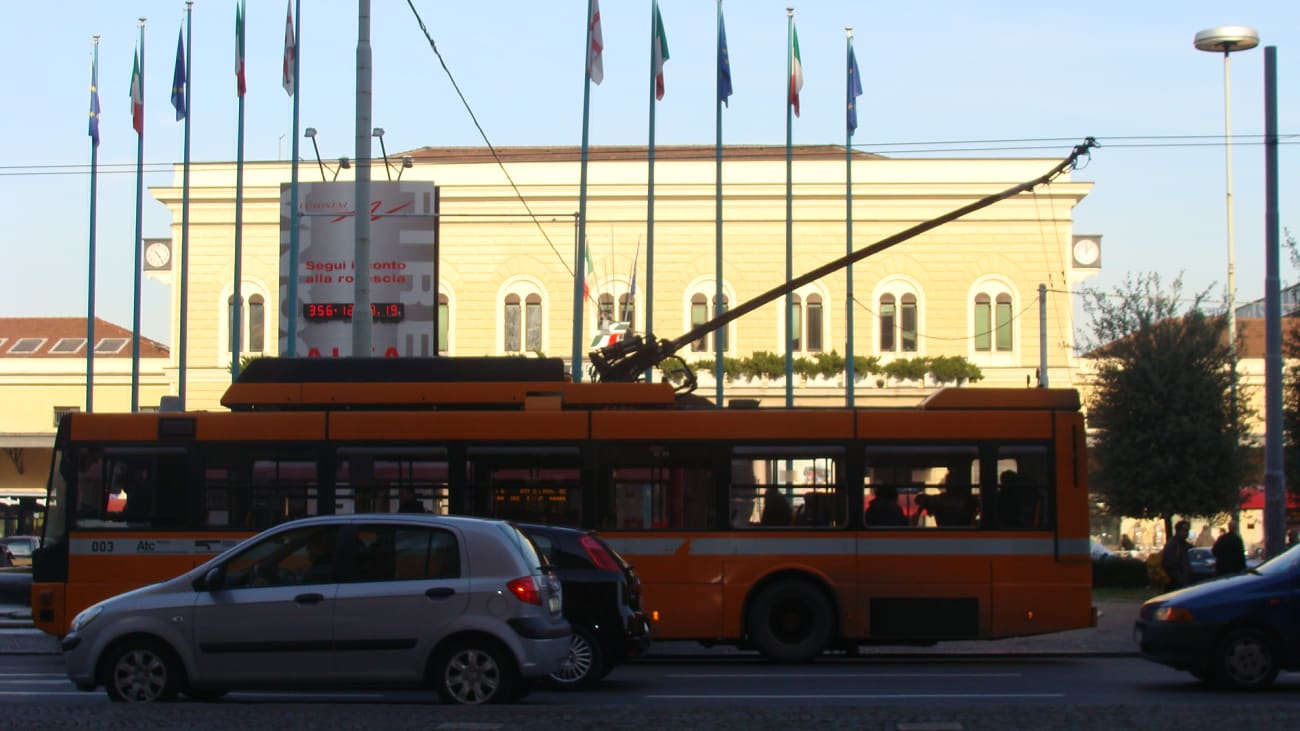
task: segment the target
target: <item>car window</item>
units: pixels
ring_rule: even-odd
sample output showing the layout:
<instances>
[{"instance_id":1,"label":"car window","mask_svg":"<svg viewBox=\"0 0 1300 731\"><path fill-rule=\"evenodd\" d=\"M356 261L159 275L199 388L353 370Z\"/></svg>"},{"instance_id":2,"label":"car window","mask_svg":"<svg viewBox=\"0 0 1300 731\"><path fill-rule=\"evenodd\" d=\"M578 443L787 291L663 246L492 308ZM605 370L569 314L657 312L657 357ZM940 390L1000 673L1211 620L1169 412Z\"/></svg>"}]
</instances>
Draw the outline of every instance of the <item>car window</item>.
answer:
<instances>
[{"instance_id":1,"label":"car window","mask_svg":"<svg viewBox=\"0 0 1300 731\"><path fill-rule=\"evenodd\" d=\"M356 566L354 575L347 579L354 581L380 581L458 578L461 574L459 543L455 534L445 529L421 526L361 525L356 532Z\"/></svg>"},{"instance_id":2,"label":"car window","mask_svg":"<svg viewBox=\"0 0 1300 731\"><path fill-rule=\"evenodd\" d=\"M326 583L334 580L335 560L339 526L308 526L278 533L256 543L230 559L225 565L226 575L225 588L232 588Z\"/></svg>"}]
</instances>

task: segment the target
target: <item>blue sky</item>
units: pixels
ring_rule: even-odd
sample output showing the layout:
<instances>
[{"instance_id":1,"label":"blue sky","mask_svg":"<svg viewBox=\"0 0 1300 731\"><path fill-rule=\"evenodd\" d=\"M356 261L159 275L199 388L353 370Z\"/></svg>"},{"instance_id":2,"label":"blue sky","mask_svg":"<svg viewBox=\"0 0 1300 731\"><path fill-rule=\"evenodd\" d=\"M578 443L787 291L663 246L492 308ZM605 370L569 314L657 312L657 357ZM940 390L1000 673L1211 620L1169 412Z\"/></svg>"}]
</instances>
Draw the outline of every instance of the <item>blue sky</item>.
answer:
<instances>
[{"instance_id":1,"label":"blue sky","mask_svg":"<svg viewBox=\"0 0 1300 731\"><path fill-rule=\"evenodd\" d=\"M1076 232L1103 235L1103 271L1090 285L1109 288L1132 272L1184 273L1188 291L1224 287L1226 268L1223 58L1192 48L1195 32L1218 25L1247 25L1259 30L1262 47L1232 56L1233 177L1238 301L1262 297L1264 272L1263 45L1278 48L1282 225L1300 232L1300 190L1294 177L1299 147L1285 144L1300 127L1300 4L1278 0L1071 3L1034 1L875 3L849 0L795 2L805 80L795 144L844 143L844 27L852 25L864 89L854 143L863 150L899 157L1064 157L1075 142L1090 134L1103 144L1075 179L1095 182L1094 190L1075 211ZM146 21L146 168L145 186L170 184L168 164L183 159L182 130L168 101L178 32L185 14L182 0L78 0L62 3L14 3L5 9L9 35L0 52L10 76L11 112L0 116L0 200L7 211L0 313L5 316L84 316L90 148L86 127L92 35L100 35L101 144L99 154L97 315L130 328L136 141L129 114L129 80L140 15ZM413 1L492 142L497 145L578 145L581 127L586 0ZM389 154L426 145L481 145L481 140L404 0L373 0L374 125L384 127ZM724 114L724 140L736 144L784 144L786 0L730 0L724 4L735 92ZM302 25L301 127L317 127L323 157L354 155L356 2L306 0ZM671 55L665 69L667 93L655 112L658 144L712 144L716 4L711 0L660 0ZM591 91L592 144L646 144L650 0L603 0L604 83ZM194 4L191 157L197 162L235 159L234 0L197 0ZM285 0L248 1L246 160L289 159L292 104L280 86ZM143 333L167 342L166 289L145 282ZM168 235L169 215L145 196L144 237ZM1296 280L1284 256L1284 279Z\"/></svg>"}]
</instances>

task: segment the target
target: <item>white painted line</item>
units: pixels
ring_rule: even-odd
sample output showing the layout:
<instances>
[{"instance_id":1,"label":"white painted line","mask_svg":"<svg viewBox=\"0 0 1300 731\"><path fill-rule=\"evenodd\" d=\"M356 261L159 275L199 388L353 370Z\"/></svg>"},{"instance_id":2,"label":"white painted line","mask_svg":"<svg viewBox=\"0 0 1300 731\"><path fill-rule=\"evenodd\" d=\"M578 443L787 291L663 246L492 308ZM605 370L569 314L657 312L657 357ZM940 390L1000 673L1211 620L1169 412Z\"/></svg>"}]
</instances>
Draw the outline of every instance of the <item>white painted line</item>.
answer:
<instances>
[{"instance_id":1,"label":"white painted line","mask_svg":"<svg viewBox=\"0 0 1300 731\"><path fill-rule=\"evenodd\" d=\"M979 678L1019 678L1024 676L1020 673L684 673L680 674L665 674L665 678L699 679L706 678L790 678L794 679L805 678Z\"/></svg>"},{"instance_id":2,"label":"white painted line","mask_svg":"<svg viewBox=\"0 0 1300 731\"><path fill-rule=\"evenodd\" d=\"M873 700L896 699L955 700L984 699L1057 699L1066 697L1064 693L1022 694L976 693L949 693L945 694L927 693L887 693L883 694L652 694L643 696L648 699L681 700L763 700L768 699L791 700Z\"/></svg>"}]
</instances>

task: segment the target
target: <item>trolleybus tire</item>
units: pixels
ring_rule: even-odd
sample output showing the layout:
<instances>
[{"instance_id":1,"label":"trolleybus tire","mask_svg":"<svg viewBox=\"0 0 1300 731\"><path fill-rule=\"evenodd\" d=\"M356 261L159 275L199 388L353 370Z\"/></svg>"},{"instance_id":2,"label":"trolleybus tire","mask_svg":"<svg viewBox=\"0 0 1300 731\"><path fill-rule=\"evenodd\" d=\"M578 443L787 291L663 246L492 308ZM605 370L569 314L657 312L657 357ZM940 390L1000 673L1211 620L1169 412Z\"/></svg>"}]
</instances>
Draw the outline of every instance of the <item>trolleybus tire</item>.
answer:
<instances>
[{"instance_id":1,"label":"trolleybus tire","mask_svg":"<svg viewBox=\"0 0 1300 731\"><path fill-rule=\"evenodd\" d=\"M824 592L806 581L795 579L782 579L763 588L751 605L747 620L748 633L754 646L766 659L782 662L808 662L820 655L831 643L835 633L834 608Z\"/></svg>"}]
</instances>

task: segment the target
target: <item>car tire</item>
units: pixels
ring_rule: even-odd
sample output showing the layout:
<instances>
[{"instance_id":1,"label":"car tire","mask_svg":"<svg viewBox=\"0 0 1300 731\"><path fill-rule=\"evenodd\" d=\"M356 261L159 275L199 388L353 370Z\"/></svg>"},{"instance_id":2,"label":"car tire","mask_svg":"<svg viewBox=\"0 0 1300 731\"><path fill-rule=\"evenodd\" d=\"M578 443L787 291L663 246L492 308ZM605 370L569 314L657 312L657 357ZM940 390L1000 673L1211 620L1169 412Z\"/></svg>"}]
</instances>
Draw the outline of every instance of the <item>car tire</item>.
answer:
<instances>
[{"instance_id":1,"label":"car tire","mask_svg":"<svg viewBox=\"0 0 1300 731\"><path fill-rule=\"evenodd\" d=\"M834 608L824 592L804 580L784 579L764 587L752 603L747 618L747 629L750 640L763 656L772 661L797 663L808 662L820 655L829 645L833 637L835 621Z\"/></svg>"},{"instance_id":2,"label":"car tire","mask_svg":"<svg viewBox=\"0 0 1300 731\"><path fill-rule=\"evenodd\" d=\"M440 652L433 665L432 678L436 692L444 703L462 705L497 704L510 702L516 699L515 685L517 680L514 662L507 651L496 644L481 639L457 642Z\"/></svg>"},{"instance_id":3,"label":"car tire","mask_svg":"<svg viewBox=\"0 0 1300 731\"><path fill-rule=\"evenodd\" d=\"M1260 690L1272 684L1280 670L1275 638L1266 632L1251 628L1241 628L1230 632L1217 643L1215 651L1215 675L1217 682L1225 687L1240 690Z\"/></svg>"},{"instance_id":4,"label":"car tire","mask_svg":"<svg viewBox=\"0 0 1300 731\"><path fill-rule=\"evenodd\" d=\"M572 632L568 654L563 664L559 670L548 675L548 684L557 689L573 690L589 688L599 682L608 672L605 654L595 634L589 628L574 624L572 628Z\"/></svg>"},{"instance_id":5,"label":"car tire","mask_svg":"<svg viewBox=\"0 0 1300 731\"><path fill-rule=\"evenodd\" d=\"M139 703L165 702L174 700L183 684L183 669L179 659L169 646L157 640L143 638L128 640L111 648L105 655L102 678L108 695L112 701Z\"/></svg>"}]
</instances>

